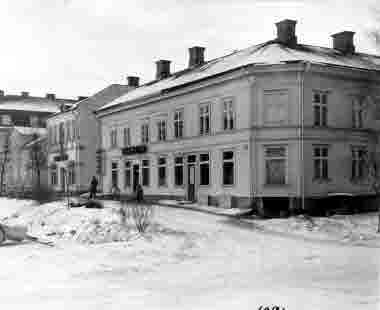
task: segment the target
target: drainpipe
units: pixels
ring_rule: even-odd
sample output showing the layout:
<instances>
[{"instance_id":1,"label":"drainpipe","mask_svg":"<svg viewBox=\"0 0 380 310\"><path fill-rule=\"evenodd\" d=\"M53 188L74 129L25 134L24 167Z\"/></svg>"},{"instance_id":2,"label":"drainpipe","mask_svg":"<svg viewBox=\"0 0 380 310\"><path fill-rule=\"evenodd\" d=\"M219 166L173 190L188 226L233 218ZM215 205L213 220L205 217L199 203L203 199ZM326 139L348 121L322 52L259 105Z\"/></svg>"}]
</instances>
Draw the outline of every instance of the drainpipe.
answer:
<instances>
[{"instance_id":1,"label":"drainpipe","mask_svg":"<svg viewBox=\"0 0 380 310\"><path fill-rule=\"evenodd\" d=\"M301 204L301 209L305 211L305 193L304 170L304 116L304 79L305 75L310 69L310 63L305 61L303 71L299 71L299 86L300 84L299 92L300 99L299 118L299 125L300 123L299 130L300 152L300 182Z\"/></svg>"}]
</instances>

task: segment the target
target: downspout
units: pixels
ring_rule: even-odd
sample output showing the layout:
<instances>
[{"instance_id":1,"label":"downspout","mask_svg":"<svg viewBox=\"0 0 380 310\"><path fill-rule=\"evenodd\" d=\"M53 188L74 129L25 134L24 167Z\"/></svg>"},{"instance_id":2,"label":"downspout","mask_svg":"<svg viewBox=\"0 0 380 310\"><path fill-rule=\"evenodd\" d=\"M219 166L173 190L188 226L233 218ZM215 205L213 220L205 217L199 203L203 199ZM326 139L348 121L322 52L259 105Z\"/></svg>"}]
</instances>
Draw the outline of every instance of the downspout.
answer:
<instances>
[{"instance_id":1,"label":"downspout","mask_svg":"<svg viewBox=\"0 0 380 310\"><path fill-rule=\"evenodd\" d=\"M310 69L310 63L305 61L304 65L303 72L299 72L300 88L299 90L300 94L300 102L299 117L300 127L299 125L300 131L299 135L300 139L300 183L301 203L301 209L305 211L305 188L304 167L305 169L304 162L304 83L305 73L309 71Z\"/></svg>"}]
</instances>

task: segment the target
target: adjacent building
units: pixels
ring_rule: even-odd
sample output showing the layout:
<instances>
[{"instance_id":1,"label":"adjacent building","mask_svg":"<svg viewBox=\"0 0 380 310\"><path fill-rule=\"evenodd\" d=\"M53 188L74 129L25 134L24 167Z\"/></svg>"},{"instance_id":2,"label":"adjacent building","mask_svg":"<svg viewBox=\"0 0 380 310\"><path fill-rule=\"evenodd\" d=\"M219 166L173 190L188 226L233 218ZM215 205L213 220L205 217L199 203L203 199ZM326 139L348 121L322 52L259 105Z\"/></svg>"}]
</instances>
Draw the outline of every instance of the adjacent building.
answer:
<instances>
[{"instance_id":1,"label":"adjacent building","mask_svg":"<svg viewBox=\"0 0 380 310\"><path fill-rule=\"evenodd\" d=\"M367 196L372 193L364 177L363 154L377 148L379 123L374 112L380 103L380 57L357 52L353 42L354 32L344 31L332 35L332 47L319 47L300 43L296 35L296 20L284 20L276 24L277 38L209 61L204 59L205 48L196 46L189 49L189 66L180 72L170 72L170 60L157 60L156 79L109 102L97 110L102 136L101 142L104 164L103 190L108 193L115 184L126 195L133 194L139 182L143 187L145 195L155 197L171 197L220 206L251 206L254 201L263 202L265 206L279 206L310 205L331 193L341 192Z\"/></svg>"},{"instance_id":2,"label":"adjacent building","mask_svg":"<svg viewBox=\"0 0 380 310\"><path fill-rule=\"evenodd\" d=\"M87 191L92 176L96 175L101 173L96 162L96 153L100 147L100 132L98 121L93 112L104 104L114 99L119 97L138 84L138 79L134 77L128 77L129 84L125 85L113 84L109 86L90 97L84 98L72 106L62 110L52 115L47 119L48 141L48 159L49 179L48 183L50 187L57 191L64 191L69 190L74 192Z\"/></svg>"}]
</instances>

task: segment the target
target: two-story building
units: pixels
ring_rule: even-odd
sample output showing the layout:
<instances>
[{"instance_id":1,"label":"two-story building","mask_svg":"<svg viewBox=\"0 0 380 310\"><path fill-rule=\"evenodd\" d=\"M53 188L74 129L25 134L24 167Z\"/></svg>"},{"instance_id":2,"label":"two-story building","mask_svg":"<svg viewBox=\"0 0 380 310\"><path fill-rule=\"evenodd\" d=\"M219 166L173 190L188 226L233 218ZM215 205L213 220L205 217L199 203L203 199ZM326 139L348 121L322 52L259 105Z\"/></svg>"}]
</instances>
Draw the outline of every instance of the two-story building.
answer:
<instances>
[{"instance_id":1,"label":"two-story building","mask_svg":"<svg viewBox=\"0 0 380 310\"><path fill-rule=\"evenodd\" d=\"M103 188L107 193L115 183L125 195L133 193L138 183L142 183L146 196L172 197L222 206L250 206L255 199L267 206L311 205L315 198L325 197L330 193L342 192L368 196L371 191L364 179L362 154L375 148L377 139L376 120L370 111L380 97L380 57L356 52L353 40L354 33L347 31L333 34L331 48L299 44L295 31L296 21L284 20L276 24L278 38L205 62L203 47L190 47L189 67L179 72L171 73L169 60L158 60L156 79L135 89L101 107L96 113L100 119L105 165Z\"/></svg>"},{"instance_id":2,"label":"two-story building","mask_svg":"<svg viewBox=\"0 0 380 310\"><path fill-rule=\"evenodd\" d=\"M57 191L64 191L68 189L71 191L87 191L92 176L96 176L100 172L96 162L96 156L97 152L100 147L100 133L98 121L93 112L104 104L124 94L132 88L138 86L138 78L134 77L128 77L128 85L113 84L100 91L93 95L78 102L71 107L54 114L47 119L48 139L48 157L49 179L49 186Z\"/></svg>"}]
</instances>

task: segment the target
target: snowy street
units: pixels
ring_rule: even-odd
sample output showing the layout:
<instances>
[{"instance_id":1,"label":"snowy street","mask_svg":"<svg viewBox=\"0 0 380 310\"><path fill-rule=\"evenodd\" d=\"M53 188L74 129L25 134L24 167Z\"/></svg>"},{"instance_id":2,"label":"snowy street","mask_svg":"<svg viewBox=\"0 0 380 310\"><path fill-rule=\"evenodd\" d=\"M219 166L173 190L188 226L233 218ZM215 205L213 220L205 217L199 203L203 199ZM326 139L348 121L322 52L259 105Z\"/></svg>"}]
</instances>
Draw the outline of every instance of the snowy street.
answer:
<instances>
[{"instance_id":1,"label":"snowy street","mask_svg":"<svg viewBox=\"0 0 380 310\"><path fill-rule=\"evenodd\" d=\"M1 306L7 309L124 309L134 305L138 309L230 309L234 306L244 309L257 309L261 306L277 305L289 309L376 309L380 303L378 274L380 249L375 247L346 245L333 242L310 241L263 232L252 225L240 225L237 221L223 217L191 211L160 207L156 209L154 222L161 225L157 233L123 242L88 245L65 240L59 241L53 248L31 243L15 244L7 243L0 246L0 268Z\"/></svg>"}]
</instances>

